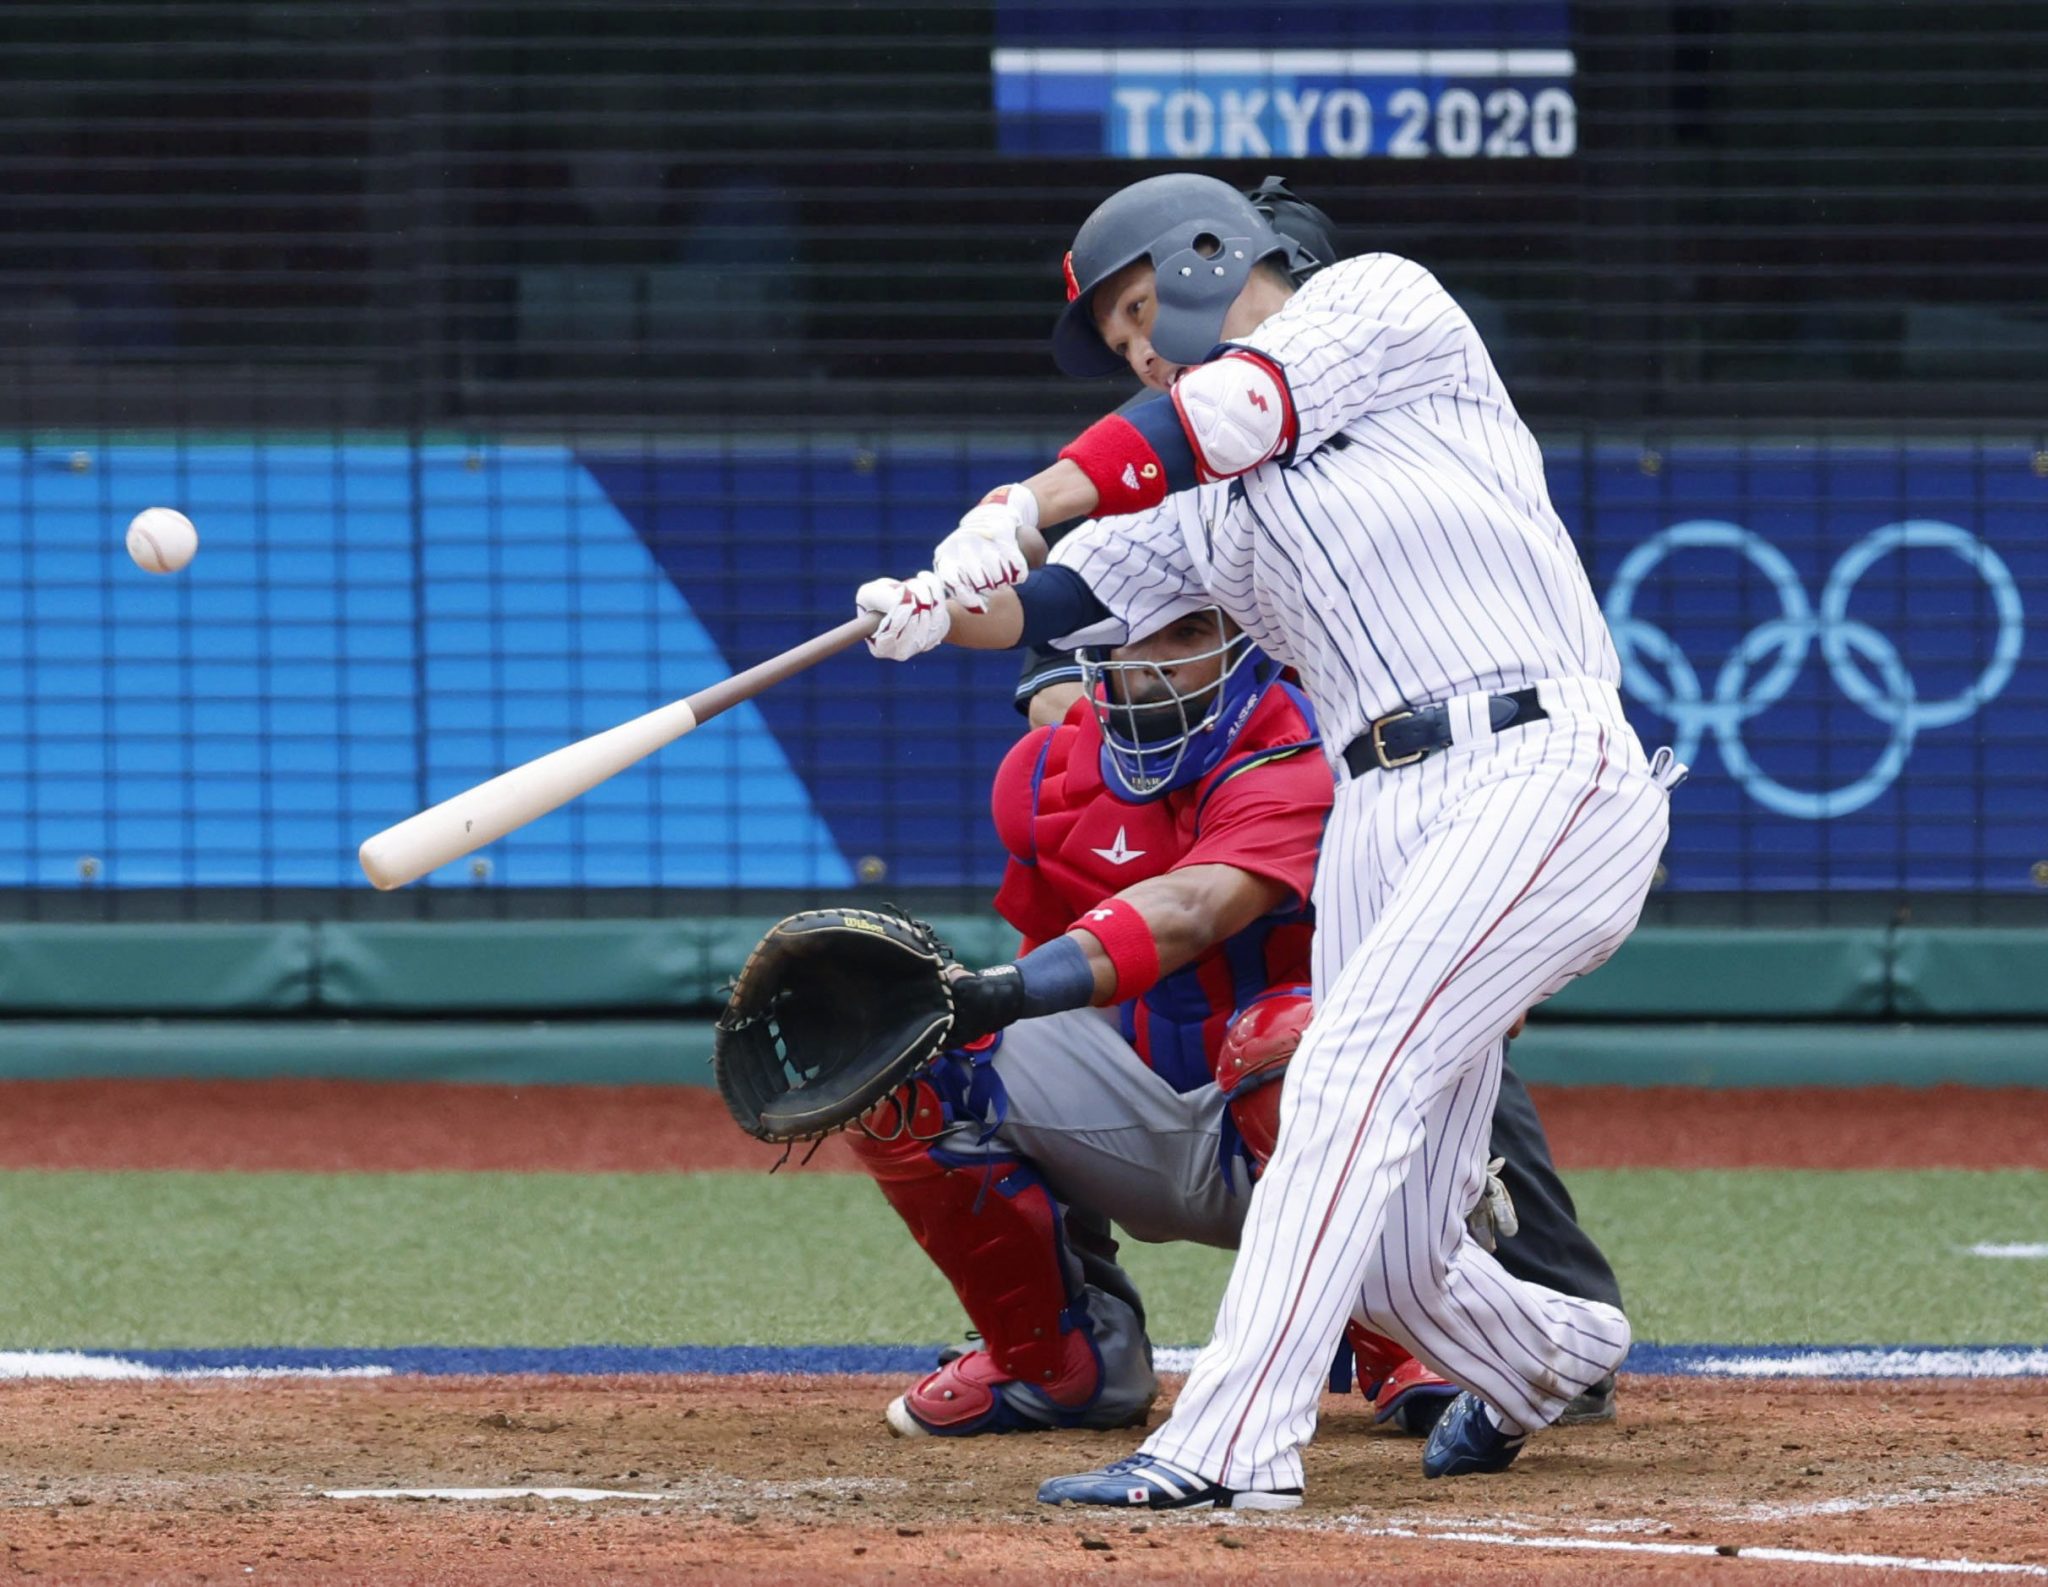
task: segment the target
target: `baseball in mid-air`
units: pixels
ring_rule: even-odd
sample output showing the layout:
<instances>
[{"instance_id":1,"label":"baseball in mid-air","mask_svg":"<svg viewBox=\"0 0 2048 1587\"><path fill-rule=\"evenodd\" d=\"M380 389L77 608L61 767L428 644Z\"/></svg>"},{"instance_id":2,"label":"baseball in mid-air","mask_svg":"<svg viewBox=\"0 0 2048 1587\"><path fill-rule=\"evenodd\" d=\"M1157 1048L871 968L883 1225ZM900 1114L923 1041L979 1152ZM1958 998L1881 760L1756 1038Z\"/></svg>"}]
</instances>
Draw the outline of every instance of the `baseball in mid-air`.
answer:
<instances>
[{"instance_id":1,"label":"baseball in mid-air","mask_svg":"<svg viewBox=\"0 0 2048 1587\"><path fill-rule=\"evenodd\" d=\"M196 555L199 542L196 528L184 514L172 508L150 507L137 514L128 527L125 540L128 554L138 567L152 574L171 574L182 570Z\"/></svg>"}]
</instances>

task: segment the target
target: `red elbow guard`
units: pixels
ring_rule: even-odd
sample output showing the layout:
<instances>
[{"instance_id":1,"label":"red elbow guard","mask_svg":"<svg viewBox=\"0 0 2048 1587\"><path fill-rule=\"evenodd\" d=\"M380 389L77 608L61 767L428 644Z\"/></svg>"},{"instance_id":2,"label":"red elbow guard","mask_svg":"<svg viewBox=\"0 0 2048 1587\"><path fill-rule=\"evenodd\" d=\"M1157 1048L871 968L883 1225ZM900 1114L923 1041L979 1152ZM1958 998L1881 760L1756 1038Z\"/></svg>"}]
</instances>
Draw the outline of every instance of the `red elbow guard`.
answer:
<instances>
[{"instance_id":1,"label":"red elbow guard","mask_svg":"<svg viewBox=\"0 0 2048 1587\"><path fill-rule=\"evenodd\" d=\"M1146 437L1126 419L1112 414L1091 426L1059 453L1060 458L1074 460L1098 491L1097 516L1129 515L1163 501L1169 492L1165 466Z\"/></svg>"}]
</instances>

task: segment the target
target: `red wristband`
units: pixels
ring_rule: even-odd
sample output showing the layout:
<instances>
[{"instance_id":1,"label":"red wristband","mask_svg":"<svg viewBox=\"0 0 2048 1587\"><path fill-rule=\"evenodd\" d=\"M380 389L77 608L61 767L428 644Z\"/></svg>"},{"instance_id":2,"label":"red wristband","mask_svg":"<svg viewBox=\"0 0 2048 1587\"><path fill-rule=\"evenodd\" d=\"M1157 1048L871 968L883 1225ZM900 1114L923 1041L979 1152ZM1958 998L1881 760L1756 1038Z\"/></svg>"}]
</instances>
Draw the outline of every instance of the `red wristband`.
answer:
<instances>
[{"instance_id":1,"label":"red wristband","mask_svg":"<svg viewBox=\"0 0 2048 1587\"><path fill-rule=\"evenodd\" d=\"M1115 999L1125 1002L1142 995L1156 984L1161 974L1156 938L1137 908L1120 898L1112 898L1085 913L1075 925L1097 939L1116 971Z\"/></svg>"},{"instance_id":2,"label":"red wristband","mask_svg":"<svg viewBox=\"0 0 2048 1587\"><path fill-rule=\"evenodd\" d=\"M1123 417L1113 414L1092 425L1060 452L1059 457L1074 461L1097 489L1099 500L1095 512L1097 516L1118 516L1134 513L1163 501L1168 493L1166 469L1146 436Z\"/></svg>"}]
</instances>

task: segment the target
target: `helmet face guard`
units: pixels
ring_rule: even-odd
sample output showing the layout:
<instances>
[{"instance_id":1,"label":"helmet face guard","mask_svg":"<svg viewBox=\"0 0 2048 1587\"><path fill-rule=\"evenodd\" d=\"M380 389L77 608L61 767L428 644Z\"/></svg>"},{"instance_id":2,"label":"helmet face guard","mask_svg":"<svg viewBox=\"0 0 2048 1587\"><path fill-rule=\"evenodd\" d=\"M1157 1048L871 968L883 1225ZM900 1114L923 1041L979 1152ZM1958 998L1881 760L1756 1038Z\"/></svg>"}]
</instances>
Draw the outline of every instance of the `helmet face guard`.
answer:
<instances>
[{"instance_id":1,"label":"helmet face guard","mask_svg":"<svg viewBox=\"0 0 2048 1587\"><path fill-rule=\"evenodd\" d=\"M1105 376L1128 367L1102 340L1093 321L1093 295L1098 287L1138 260L1150 260L1156 272L1155 313L1149 340L1162 357L1179 366L1201 363L1218 344L1225 315L1260 261L1278 256L1292 264L1295 250L1251 200L1217 179L1189 172L1143 179L1110 197L1084 222L1064 263L1069 304L1053 329L1054 358L1064 373L1079 377Z\"/></svg>"},{"instance_id":2,"label":"helmet face guard","mask_svg":"<svg viewBox=\"0 0 2048 1587\"><path fill-rule=\"evenodd\" d=\"M1195 781L1219 764L1268 682L1264 655L1244 632L1228 633L1221 610L1211 607L1204 613L1215 621L1216 643L1201 650L1164 660L1110 659L1107 652L1085 650L1080 653L1084 689L1103 741L1101 756L1103 779L1136 800L1148 800ZM1168 671L1220 660L1220 676L1200 689L1182 690Z\"/></svg>"}]
</instances>

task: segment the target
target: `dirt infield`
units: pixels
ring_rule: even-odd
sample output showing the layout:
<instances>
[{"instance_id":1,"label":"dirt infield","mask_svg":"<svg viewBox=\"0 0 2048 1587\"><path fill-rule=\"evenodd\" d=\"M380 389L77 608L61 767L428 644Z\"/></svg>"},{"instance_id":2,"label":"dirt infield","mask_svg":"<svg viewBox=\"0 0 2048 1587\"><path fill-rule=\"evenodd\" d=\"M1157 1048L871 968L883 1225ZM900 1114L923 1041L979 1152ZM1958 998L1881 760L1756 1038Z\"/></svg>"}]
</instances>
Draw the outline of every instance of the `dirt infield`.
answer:
<instances>
[{"instance_id":1,"label":"dirt infield","mask_svg":"<svg viewBox=\"0 0 2048 1587\"><path fill-rule=\"evenodd\" d=\"M838 1581L1509 1582L1578 1587L1648 1578L1761 1584L1912 1579L1911 1560L1960 1572L1966 1559L1999 1566L1998 1580L2048 1580L2048 1381L1836 1383L1624 1378L1617 1424L1544 1435L1501 1477L1424 1483L1416 1444L1371 1426L1355 1400L1331 1401L1310 1459L1309 1505L1285 1517L1129 1516L1053 1511L1033 1502L1039 1479L1129 1452L1132 1434L902 1442L887 1437L878 1412L898 1383L858 1379L630 1377L0 1381L0 1580L210 1583L725 1581L814 1585ZM766 1168L776 1155L742 1139L707 1092L657 1088L525 1088L306 1081L214 1082L109 1081L0 1083L0 1168L362 1171L428 1169L669 1171ZM1962 1090L1717 1092L1602 1089L1539 1093L1564 1166L2048 1167L2048 1094ZM590 1503L538 1498L332 1498L331 1489L593 1488L645 1496ZM836 1142L810 1171L847 1166Z\"/></svg>"},{"instance_id":2,"label":"dirt infield","mask_svg":"<svg viewBox=\"0 0 2048 1587\"><path fill-rule=\"evenodd\" d=\"M666 1087L524 1087L317 1080L0 1081L0 1168L354 1171L459 1170L610 1171L767 1170L781 1153L740 1135L712 1092ZM1949 1087L1716 1091L1687 1088L1536 1088L1538 1100L1562 1168L2048 1168L2048 1090ZM846 1145L835 1139L819 1151L810 1171L852 1168Z\"/></svg>"},{"instance_id":3,"label":"dirt infield","mask_svg":"<svg viewBox=\"0 0 2048 1587\"><path fill-rule=\"evenodd\" d=\"M1372 1427L1355 1403L1331 1401L1310 1460L1309 1505L1284 1517L1140 1516L1050 1510L1033 1502L1038 1479L1128 1452L1132 1435L1063 1434L957 1443L891 1440L877 1414L894 1385L859 1379L396 1380L10 1384L0 1394L0 1575L63 1581L482 1582L664 1580L818 1583L849 1578L998 1582L1078 1580L1606 1582L1647 1578L1751 1583L1896 1580L1899 1571L1759 1560L1761 1548L2048 1566L2048 1383L1747 1385L1682 1379L1624 1379L1617 1424L1545 1435L1505 1475L1425 1483L1414 1442ZM529 1486L625 1490L658 1498L614 1501L331 1499L334 1489ZM1598 1546L1502 1546L1516 1536ZM1698 1549L1705 1557L1648 1554L1644 1545Z\"/></svg>"}]
</instances>

